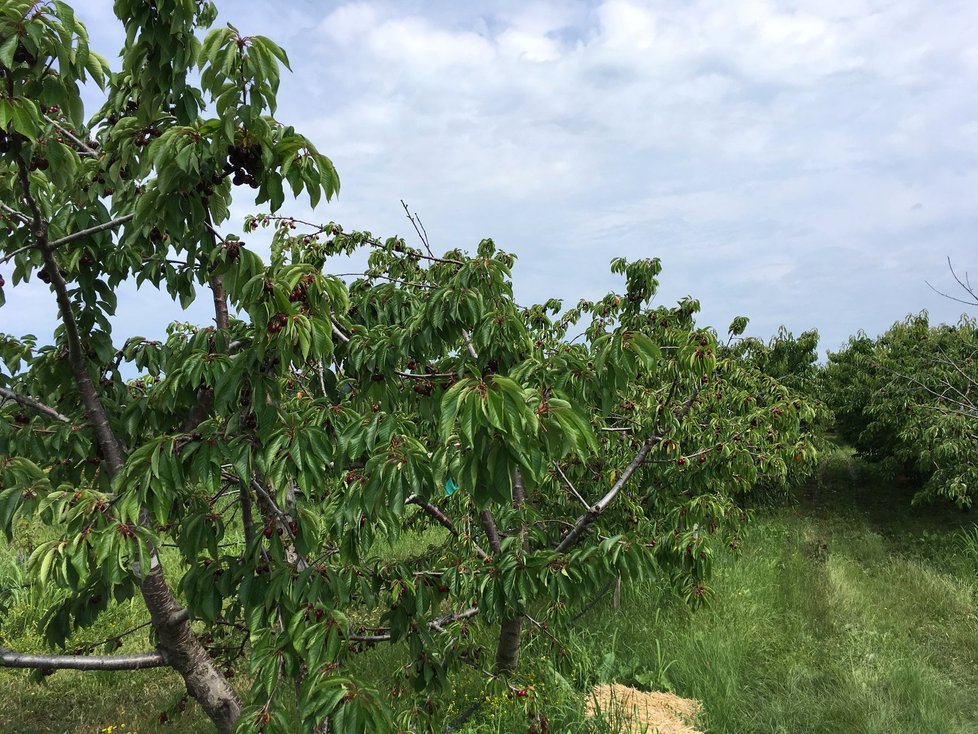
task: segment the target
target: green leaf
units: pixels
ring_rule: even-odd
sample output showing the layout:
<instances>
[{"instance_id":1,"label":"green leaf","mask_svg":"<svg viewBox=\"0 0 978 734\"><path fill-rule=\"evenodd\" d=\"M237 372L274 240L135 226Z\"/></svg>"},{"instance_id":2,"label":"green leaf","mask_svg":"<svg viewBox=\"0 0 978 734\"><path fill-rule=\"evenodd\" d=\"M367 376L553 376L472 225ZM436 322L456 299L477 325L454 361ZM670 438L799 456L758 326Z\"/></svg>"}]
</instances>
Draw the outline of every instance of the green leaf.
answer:
<instances>
[{"instance_id":1,"label":"green leaf","mask_svg":"<svg viewBox=\"0 0 978 734\"><path fill-rule=\"evenodd\" d=\"M12 103L11 117L14 130L33 142L36 142L40 121L40 115L37 107L33 101L23 98L15 98Z\"/></svg>"}]
</instances>

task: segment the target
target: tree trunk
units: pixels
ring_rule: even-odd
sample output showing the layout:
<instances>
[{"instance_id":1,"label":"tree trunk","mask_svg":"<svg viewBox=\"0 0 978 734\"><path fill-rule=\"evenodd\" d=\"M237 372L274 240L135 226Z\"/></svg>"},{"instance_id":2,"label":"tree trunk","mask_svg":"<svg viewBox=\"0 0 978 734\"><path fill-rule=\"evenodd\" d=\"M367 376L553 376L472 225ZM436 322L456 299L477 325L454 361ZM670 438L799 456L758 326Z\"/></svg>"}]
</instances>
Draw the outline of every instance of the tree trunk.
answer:
<instances>
[{"instance_id":1,"label":"tree trunk","mask_svg":"<svg viewBox=\"0 0 978 734\"><path fill-rule=\"evenodd\" d=\"M159 642L159 649L168 664L183 677L188 693L199 702L208 717L212 719L221 734L231 734L241 709L239 698L194 633L180 605L176 602L163 574L156 549L152 547L150 569L139 569L140 588ZM121 471L124 461L124 450L113 430L99 395L89 375L87 361L82 349L82 342L65 281L52 251L46 242L47 232L46 223L35 227L45 262L45 267L55 291L62 321L64 325L69 359L76 385L103 458L104 471L111 477ZM150 525L149 514L143 511L140 518L141 524Z\"/></svg>"},{"instance_id":2,"label":"tree trunk","mask_svg":"<svg viewBox=\"0 0 978 734\"><path fill-rule=\"evenodd\" d=\"M524 618L523 614L516 614L502 622L497 645L494 672L499 675L509 675L515 673L518 666L521 643L521 634ZM521 510L524 504L525 494L521 475L518 469L514 470L512 500L514 509ZM498 553L500 544L498 532L490 515L489 520L493 533L487 526L486 531L490 536L490 544L494 546L493 550ZM519 543L515 552L519 553L524 550L528 529L526 525L522 523L519 533ZM487 524L485 515L482 523ZM495 534L495 543L492 542Z\"/></svg>"},{"instance_id":3,"label":"tree trunk","mask_svg":"<svg viewBox=\"0 0 978 734\"><path fill-rule=\"evenodd\" d=\"M523 620L523 615L519 614L503 622L500 629L495 660L495 674L508 675L516 672L518 666L521 643L521 635Z\"/></svg>"},{"instance_id":4,"label":"tree trunk","mask_svg":"<svg viewBox=\"0 0 978 734\"><path fill-rule=\"evenodd\" d=\"M173 596L154 552L152 559L152 567L140 582L140 589L151 617L159 642L159 648L168 664L180 674L190 695L199 703L206 714L214 723L221 734L231 734L241 711L241 705L237 695L225 677L216 667L213 660L197 638Z\"/></svg>"}]
</instances>

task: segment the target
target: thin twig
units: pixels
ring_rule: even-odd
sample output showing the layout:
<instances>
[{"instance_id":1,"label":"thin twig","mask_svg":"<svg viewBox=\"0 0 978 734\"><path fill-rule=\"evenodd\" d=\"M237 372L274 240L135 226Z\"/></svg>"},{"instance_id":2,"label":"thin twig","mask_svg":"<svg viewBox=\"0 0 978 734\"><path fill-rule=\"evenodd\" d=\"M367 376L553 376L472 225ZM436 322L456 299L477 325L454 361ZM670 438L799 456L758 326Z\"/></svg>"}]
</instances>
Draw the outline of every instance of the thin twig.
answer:
<instances>
[{"instance_id":1,"label":"thin twig","mask_svg":"<svg viewBox=\"0 0 978 734\"><path fill-rule=\"evenodd\" d=\"M417 214L412 215L405 201L402 198L401 203L405 211L408 218L426 249L430 257L434 257L434 254L430 246L426 232Z\"/></svg>"},{"instance_id":2,"label":"thin twig","mask_svg":"<svg viewBox=\"0 0 978 734\"><path fill-rule=\"evenodd\" d=\"M79 649L75 654L82 654L87 653L97 648L110 642L118 641L125 637L151 625L151 621L133 627L123 632L105 639L99 642L91 643Z\"/></svg>"},{"instance_id":3,"label":"thin twig","mask_svg":"<svg viewBox=\"0 0 978 734\"><path fill-rule=\"evenodd\" d=\"M925 281L929 288L940 295L953 301L972 306L978 305L978 296L970 283L970 279L966 272L964 282L957 274L952 265L950 257L947 260L949 269L958 284L971 297L970 301L953 296L938 289L928 281Z\"/></svg>"},{"instance_id":4,"label":"thin twig","mask_svg":"<svg viewBox=\"0 0 978 734\"><path fill-rule=\"evenodd\" d=\"M559 463L555 462L555 466L562 479L573 494L582 504L587 510L591 510L592 506L583 498L566 475L560 466Z\"/></svg>"}]
</instances>

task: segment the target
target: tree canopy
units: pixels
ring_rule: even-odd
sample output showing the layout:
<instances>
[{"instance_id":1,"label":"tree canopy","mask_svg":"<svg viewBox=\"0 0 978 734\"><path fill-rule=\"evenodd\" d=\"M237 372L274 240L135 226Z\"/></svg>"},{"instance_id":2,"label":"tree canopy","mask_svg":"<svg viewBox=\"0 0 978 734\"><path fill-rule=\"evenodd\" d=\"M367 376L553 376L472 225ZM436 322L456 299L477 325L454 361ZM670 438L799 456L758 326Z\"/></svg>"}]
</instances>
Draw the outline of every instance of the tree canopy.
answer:
<instances>
[{"instance_id":1,"label":"tree canopy","mask_svg":"<svg viewBox=\"0 0 978 734\"><path fill-rule=\"evenodd\" d=\"M825 376L827 398L833 410L839 435L891 476L902 474L923 483L918 499L948 498L967 508L973 502L978 484L974 458L976 447L973 427L977 413L974 399L976 383L975 357L978 350L978 325L973 318L964 317L955 325L931 325L926 312L906 317L876 339L863 334L853 336L843 350L830 354Z\"/></svg>"},{"instance_id":2,"label":"tree canopy","mask_svg":"<svg viewBox=\"0 0 978 734\"><path fill-rule=\"evenodd\" d=\"M611 262L625 290L565 307L558 301L519 305L512 294L514 257L486 239L473 249L437 252L421 231L419 243L295 219L280 212L288 198L303 195L316 207L340 190L335 168L310 140L274 117L279 74L289 59L271 40L214 24L214 5L191 0L117 1L114 7L128 34L119 72L89 48L85 30L67 3L9 2L0 9L0 217L7 230L0 261L13 269L7 289L35 279L47 284L61 323L50 345L27 335L4 335L0 344L0 524L9 537L21 521L43 524L48 534L29 559L35 577L69 592L44 620L50 645L62 646L74 627L94 624L108 604L139 594L147 605L155 648L141 662L174 667L220 731L336 730L373 732L425 726L431 714L357 682L352 657L375 644L400 646L407 680L422 693L446 684L456 666L472 664L471 625L496 632L495 674L517 670L523 627L544 616L555 632L610 579L661 576L692 601L705 597L712 558L736 539L745 517L734 496L815 457L806 429L816 409L770 365L794 358L749 359L694 320L700 304L690 297L671 307L652 305L661 270L657 258ZM215 307L211 324L172 323L165 341L114 336L115 289L126 281L158 289L184 307L205 293ZM134 661L53 655L34 667L135 667ZM337 255L368 251L367 270L353 281L330 273ZM248 662L247 687L232 687L224 669L238 650ZM102 108L87 117L78 90L92 82L105 92ZM228 220L235 195L255 209L239 228ZM392 555L391 542L423 535L422 551ZM264 232L272 247L267 259L248 241ZM24 656L0 651L0 665L26 665ZM162 547L178 548L179 560L164 565Z\"/></svg>"}]
</instances>

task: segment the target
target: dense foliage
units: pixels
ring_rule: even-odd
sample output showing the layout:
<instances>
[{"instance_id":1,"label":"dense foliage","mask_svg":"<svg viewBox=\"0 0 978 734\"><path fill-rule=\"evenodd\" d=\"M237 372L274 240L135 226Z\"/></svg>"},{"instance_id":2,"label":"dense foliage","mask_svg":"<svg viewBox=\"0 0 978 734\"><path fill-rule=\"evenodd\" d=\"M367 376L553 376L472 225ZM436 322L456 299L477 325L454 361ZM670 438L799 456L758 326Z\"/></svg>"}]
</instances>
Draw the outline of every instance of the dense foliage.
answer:
<instances>
[{"instance_id":1,"label":"dense foliage","mask_svg":"<svg viewBox=\"0 0 978 734\"><path fill-rule=\"evenodd\" d=\"M802 422L801 427L808 439L820 453L832 448L832 443L827 437L833 422L833 414L824 402L823 366L818 363L818 332L814 330L805 331L796 337L782 326L778 332L766 342L754 337L729 339L725 350L736 360L776 380L794 393L805 398L812 411ZM784 476L764 476L750 488L750 496L742 495L752 506L784 504L798 488L811 481L817 469L815 461L791 462Z\"/></svg>"},{"instance_id":2,"label":"dense foliage","mask_svg":"<svg viewBox=\"0 0 978 734\"><path fill-rule=\"evenodd\" d=\"M978 410L974 401L978 375L974 360L978 346L978 323L964 316L957 325L930 325L926 312L897 323L875 340L863 334L852 337L844 349L830 354L825 373L825 394L835 414L838 434L890 475L902 474L923 484L919 498L948 497L963 506L970 506L978 492L978 475L974 459L977 448L974 427Z\"/></svg>"},{"instance_id":3,"label":"dense foliage","mask_svg":"<svg viewBox=\"0 0 978 734\"><path fill-rule=\"evenodd\" d=\"M422 236L421 246L280 216L286 191L328 201L340 186L332 166L310 141L272 117L283 51L267 39L220 27L198 38L217 15L209 2L116 0L128 34L121 72L110 73L66 3L7 2L0 11L0 136L0 216L8 229L1 262L13 264L12 287L35 278L48 284L62 321L52 345L9 334L1 342L0 522L8 536L21 519L44 523L52 535L29 559L35 577L71 592L45 619L49 642L61 644L74 626L91 625L111 601L141 594L150 613L157 652L145 659L172 666L221 731L291 731L331 725L343 732L425 726L428 710L401 706L352 679L348 660L369 645L403 643L405 674L418 692L436 689L475 654L466 641L473 623L499 629L494 673L511 673L518 664L522 626L543 616L554 630L610 579L659 575L694 600L703 597L712 557L736 539L744 516L731 497L812 458L815 452L803 431L815 410L766 368L717 343L716 332L695 324L696 300L652 307L660 269L656 259L612 262L626 289L566 310L556 301L523 307L512 298L513 257L486 239L472 255L456 249L437 255ZM127 280L158 288L184 306L209 289L215 310L214 325L172 324L165 341L113 339L114 289ZM390 557L382 549L429 524L445 528L418 556ZM368 270L351 284L328 272L331 256L369 250ZM247 658L249 689L239 693L227 681L215 647ZM77 87L88 78L105 90L105 106L86 120ZM261 209L235 235L226 222L235 193ZM162 569L160 544L177 545L184 563ZM245 240L270 234L271 256L266 263Z\"/></svg>"}]
</instances>

